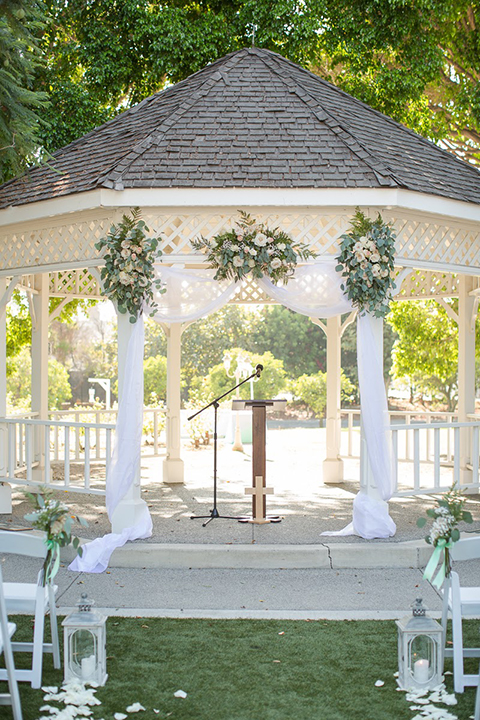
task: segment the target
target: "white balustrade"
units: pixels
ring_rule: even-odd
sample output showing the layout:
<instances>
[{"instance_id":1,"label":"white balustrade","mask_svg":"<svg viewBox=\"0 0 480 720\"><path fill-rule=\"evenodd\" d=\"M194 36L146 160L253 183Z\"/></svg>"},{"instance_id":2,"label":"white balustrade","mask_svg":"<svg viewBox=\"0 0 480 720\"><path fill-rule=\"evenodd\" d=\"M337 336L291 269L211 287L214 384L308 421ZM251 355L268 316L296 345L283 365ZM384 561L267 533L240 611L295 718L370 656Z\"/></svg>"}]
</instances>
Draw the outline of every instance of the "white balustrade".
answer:
<instances>
[{"instance_id":1,"label":"white balustrade","mask_svg":"<svg viewBox=\"0 0 480 720\"><path fill-rule=\"evenodd\" d=\"M97 495L105 495L105 478L109 467L113 445L112 441L116 419L116 411L92 410L51 411L49 420L38 420L35 412L0 419L0 427L6 428L6 475L0 478L0 482L47 487ZM157 456L166 453L158 435L164 426L165 411L160 408L144 408L144 433L142 445L142 456ZM33 480L33 469L39 467L41 456L44 456L44 478L41 482ZM44 452L40 454L39 445L41 440Z\"/></svg>"}]
</instances>

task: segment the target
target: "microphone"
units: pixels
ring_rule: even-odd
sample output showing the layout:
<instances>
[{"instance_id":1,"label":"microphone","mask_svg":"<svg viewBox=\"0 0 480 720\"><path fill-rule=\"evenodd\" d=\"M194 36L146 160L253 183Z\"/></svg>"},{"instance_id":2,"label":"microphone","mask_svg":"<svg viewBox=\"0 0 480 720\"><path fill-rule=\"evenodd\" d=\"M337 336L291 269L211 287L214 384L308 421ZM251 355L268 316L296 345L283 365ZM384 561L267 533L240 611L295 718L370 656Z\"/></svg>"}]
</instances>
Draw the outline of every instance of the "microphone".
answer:
<instances>
[{"instance_id":1,"label":"microphone","mask_svg":"<svg viewBox=\"0 0 480 720\"><path fill-rule=\"evenodd\" d=\"M259 364L257 364L256 369L256 377L259 378L260 378L261 374L261 370L262 372L264 368L263 365Z\"/></svg>"}]
</instances>

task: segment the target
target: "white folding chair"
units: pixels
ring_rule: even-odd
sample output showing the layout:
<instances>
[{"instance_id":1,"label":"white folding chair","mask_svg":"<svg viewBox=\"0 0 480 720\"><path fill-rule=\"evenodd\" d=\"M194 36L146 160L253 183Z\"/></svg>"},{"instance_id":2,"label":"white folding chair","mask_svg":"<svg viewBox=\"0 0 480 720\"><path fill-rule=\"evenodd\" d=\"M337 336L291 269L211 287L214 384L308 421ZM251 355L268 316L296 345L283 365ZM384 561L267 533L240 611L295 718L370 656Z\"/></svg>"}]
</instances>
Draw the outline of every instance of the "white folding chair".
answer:
<instances>
[{"instance_id":1,"label":"white folding chair","mask_svg":"<svg viewBox=\"0 0 480 720\"><path fill-rule=\"evenodd\" d=\"M33 689L41 686L43 655L44 651L53 653L54 667L58 669L61 665L55 598L58 587L51 584L43 586L43 566L38 573L36 582L27 583L23 582L7 582L3 584L6 605L8 613L24 613L34 615L34 631L33 642L12 642L13 651L23 651L32 653L32 665L30 669L17 669L15 674L18 681L29 681ZM48 551L43 536L25 532L0 531L0 553L8 553L37 558L44 560ZM44 643L44 635L45 615L50 612L51 637L52 643ZM6 679L6 672L0 669L0 679Z\"/></svg>"},{"instance_id":2,"label":"white folding chair","mask_svg":"<svg viewBox=\"0 0 480 720\"><path fill-rule=\"evenodd\" d=\"M3 652L5 658L6 672L8 683L9 692L0 694L0 705L12 705L14 720L22 720L22 716L20 700L15 670L12 648L10 639L16 629L15 624L9 623L3 591L2 575L0 567L0 652Z\"/></svg>"},{"instance_id":3,"label":"white folding chair","mask_svg":"<svg viewBox=\"0 0 480 720\"><path fill-rule=\"evenodd\" d=\"M480 616L480 587L461 586L458 573L452 570L449 578L444 581L443 594L442 624L446 639L446 631L448 615L451 614L452 624L452 647L445 647L445 657L453 657L454 691L460 693L464 692L465 686L477 686L479 681L479 674L466 674L464 670L464 657L480 657L480 648L463 648L462 618L470 616ZM454 562L476 559L480 559L480 536L468 538L462 538L456 542L451 550L451 557Z\"/></svg>"}]
</instances>

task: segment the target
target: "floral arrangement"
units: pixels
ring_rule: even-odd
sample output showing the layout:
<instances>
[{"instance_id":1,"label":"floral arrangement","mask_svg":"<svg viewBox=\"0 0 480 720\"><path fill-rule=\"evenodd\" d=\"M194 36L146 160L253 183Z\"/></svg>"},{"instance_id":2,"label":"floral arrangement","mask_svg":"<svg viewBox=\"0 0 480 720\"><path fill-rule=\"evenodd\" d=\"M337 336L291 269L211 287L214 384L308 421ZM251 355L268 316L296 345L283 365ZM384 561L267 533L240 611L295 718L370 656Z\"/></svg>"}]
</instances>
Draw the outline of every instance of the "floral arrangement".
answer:
<instances>
[{"instance_id":1,"label":"floral arrangement","mask_svg":"<svg viewBox=\"0 0 480 720\"><path fill-rule=\"evenodd\" d=\"M139 208L134 208L130 216L124 215L120 225L112 225L107 235L99 240L95 245L96 249L104 252L105 265L100 272L105 295L115 303L120 313L130 313L130 322L135 323L144 305L148 301L153 315L157 306L153 299L152 285L162 293L161 280L155 280L154 263L162 254L158 248L159 238L147 237L149 229L141 218Z\"/></svg>"},{"instance_id":2,"label":"floral arrangement","mask_svg":"<svg viewBox=\"0 0 480 720\"><path fill-rule=\"evenodd\" d=\"M285 232L277 228L271 229L252 218L247 213L240 211L241 219L235 223L237 227L217 235L210 240L203 238L191 242L194 248L206 252L210 266L217 271L213 279L220 280L227 279L240 280L250 273L256 278L269 277L274 284L281 282L287 283L292 275L299 260L306 260L316 255L305 244L296 242Z\"/></svg>"},{"instance_id":3,"label":"floral arrangement","mask_svg":"<svg viewBox=\"0 0 480 720\"><path fill-rule=\"evenodd\" d=\"M376 220L368 219L358 207L351 223L351 231L341 236L340 254L335 258L338 262L336 269L345 279L345 283L341 287L353 304L362 314L368 312L377 317L384 317L388 312L392 291L395 287L393 276L395 252L395 235L389 226L383 222L380 213Z\"/></svg>"},{"instance_id":4,"label":"floral arrangement","mask_svg":"<svg viewBox=\"0 0 480 720\"><path fill-rule=\"evenodd\" d=\"M460 533L457 526L459 522L473 523L472 513L464 510L466 499L458 489L454 486L437 501L438 507L426 511L427 517L434 519L429 535L424 539L435 548L425 570L424 578L428 580L432 578L443 550L444 555L443 562L433 582L436 587L440 587L446 577L450 577L451 563L450 550L454 543L460 539ZM427 523L427 518L423 517L417 520L417 526L421 528Z\"/></svg>"},{"instance_id":5,"label":"floral arrangement","mask_svg":"<svg viewBox=\"0 0 480 720\"><path fill-rule=\"evenodd\" d=\"M60 561L60 548L72 544L80 557L83 553L78 536L72 538L71 529L73 520L77 520L83 526L89 526L84 518L70 514L68 506L53 497L51 492L42 488L42 491L35 496L27 492L27 497L33 502L36 508L34 512L24 515L25 519L32 524L33 528L46 532L45 541L48 549L44 564L43 581L45 585L50 583L58 572Z\"/></svg>"}]
</instances>

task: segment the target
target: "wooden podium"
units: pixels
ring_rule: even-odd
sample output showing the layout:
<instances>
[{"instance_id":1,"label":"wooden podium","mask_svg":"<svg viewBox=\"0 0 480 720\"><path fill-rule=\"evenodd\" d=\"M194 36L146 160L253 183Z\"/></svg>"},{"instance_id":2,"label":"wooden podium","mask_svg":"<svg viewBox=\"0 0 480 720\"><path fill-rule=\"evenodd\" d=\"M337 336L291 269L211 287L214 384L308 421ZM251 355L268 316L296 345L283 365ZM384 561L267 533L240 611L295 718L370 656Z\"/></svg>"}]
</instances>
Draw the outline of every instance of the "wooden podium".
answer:
<instances>
[{"instance_id":1,"label":"wooden podium","mask_svg":"<svg viewBox=\"0 0 480 720\"><path fill-rule=\"evenodd\" d=\"M279 516L266 516L266 494L273 494L273 488L266 488L266 415L267 409L274 410L281 410L285 408L286 400L232 400L232 409L236 411L252 408L252 488L246 488L244 493L252 495L252 517L240 521L261 524L273 522L280 522Z\"/></svg>"}]
</instances>

